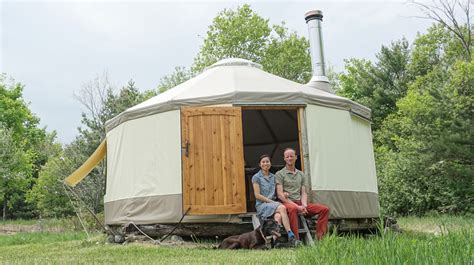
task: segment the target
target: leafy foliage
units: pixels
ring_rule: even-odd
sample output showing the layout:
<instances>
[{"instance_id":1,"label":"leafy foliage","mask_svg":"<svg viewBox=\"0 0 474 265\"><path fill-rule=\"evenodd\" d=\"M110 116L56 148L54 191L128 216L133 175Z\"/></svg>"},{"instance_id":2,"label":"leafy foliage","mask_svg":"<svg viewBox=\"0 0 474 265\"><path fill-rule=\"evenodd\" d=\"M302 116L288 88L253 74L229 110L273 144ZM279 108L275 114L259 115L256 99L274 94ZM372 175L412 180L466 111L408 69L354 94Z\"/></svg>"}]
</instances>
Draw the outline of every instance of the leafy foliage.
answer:
<instances>
[{"instance_id":1,"label":"leafy foliage","mask_svg":"<svg viewBox=\"0 0 474 265\"><path fill-rule=\"evenodd\" d=\"M380 192L383 205L387 212L401 214L421 214L431 210L443 212L462 212L471 211L473 194L472 185L472 177L474 173L474 151L472 147L474 143L474 137L472 133L474 129L473 117L474 97L472 91L474 84L474 64L458 61L447 74L441 70L431 72L427 75L419 78L411 85L407 96L398 102L399 111L385 120L381 130L377 136L384 144L377 149L379 170Z\"/></svg>"},{"instance_id":2,"label":"leafy foliage","mask_svg":"<svg viewBox=\"0 0 474 265\"><path fill-rule=\"evenodd\" d=\"M270 26L268 20L261 17L252 10L249 5L244 5L234 10L226 9L218 14L214 19L208 30L207 35L191 69L193 73L199 73L206 67L222 59L231 58L243 58L261 64L264 70L287 79L302 83L307 82L311 75L311 64L309 52L309 42L303 37L298 36L296 32L291 32L286 28L284 24Z\"/></svg>"},{"instance_id":3,"label":"leafy foliage","mask_svg":"<svg viewBox=\"0 0 474 265\"><path fill-rule=\"evenodd\" d=\"M41 166L47 161L48 157L47 148L45 148L44 142L49 136L44 129L38 128L39 120L30 110L22 98L23 86L13 80L7 80L6 75L0 75L0 120L2 164L1 167L1 195L0 200L3 206L3 217L31 217L34 209L32 205L28 204L25 200L26 192L31 186L37 176Z\"/></svg>"},{"instance_id":4,"label":"leafy foliage","mask_svg":"<svg viewBox=\"0 0 474 265\"><path fill-rule=\"evenodd\" d=\"M51 142L52 151L49 160L39 173L39 176L34 185L27 193L27 201L35 205L38 212L41 217L50 217L59 218L74 214L73 210L66 195L62 186L63 179L78 166L80 165L80 161L70 162L70 156L66 156L67 151L72 148L68 147L65 152L60 144ZM78 160L84 156L75 155L76 160Z\"/></svg>"},{"instance_id":5,"label":"leafy foliage","mask_svg":"<svg viewBox=\"0 0 474 265\"><path fill-rule=\"evenodd\" d=\"M162 93L169 89L170 89L186 81L192 77L193 73L189 70L183 67L176 67L173 73L172 73L161 78L159 84L157 88L158 93Z\"/></svg>"},{"instance_id":6,"label":"leafy foliage","mask_svg":"<svg viewBox=\"0 0 474 265\"><path fill-rule=\"evenodd\" d=\"M214 19L208 30L207 35L201 48L194 62L192 69L193 72L200 72L206 67L211 65L221 59L230 58L243 58L260 64L262 58L268 45L271 29L268 24L268 19L264 19L258 15L251 9L249 5L244 5L235 10L226 9L218 14Z\"/></svg>"},{"instance_id":7,"label":"leafy foliage","mask_svg":"<svg viewBox=\"0 0 474 265\"><path fill-rule=\"evenodd\" d=\"M339 95L347 97L372 109L373 129L377 130L385 118L396 110L396 102L406 94L408 84L413 78L407 67L410 61L410 50L407 40L403 39L392 43L389 47L383 46L381 50L377 55L377 62L373 63L364 59L350 59L346 61L346 73L339 75L340 83L337 89Z\"/></svg>"},{"instance_id":8,"label":"leafy foliage","mask_svg":"<svg viewBox=\"0 0 474 265\"><path fill-rule=\"evenodd\" d=\"M3 218L5 220L7 208L11 210L16 202L22 199L23 191L28 188L29 180L29 174L31 174L32 168L32 160L31 153L22 151L16 144L14 141L12 130L7 128L0 122L0 161L3 161L0 164L0 196L3 207Z\"/></svg>"},{"instance_id":9,"label":"leafy foliage","mask_svg":"<svg viewBox=\"0 0 474 265\"><path fill-rule=\"evenodd\" d=\"M472 205L473 201L472 176L474 176L474 137L472 133L474 129L474 97L473 93L474 81L474 64L463 60L462 53L455 52L463 48L457 39L447 30L435 25L424 35L419 36L415 42L411 63L407 68L416 79L409 84L407 95L397 101L397 111L389 115L383 122L379 131L375 132L377 164L379 175L381 203L385 211L392 214L421 214L432 211L456 213L473 211Z\"/></svg>"},{"instance_id":10,"label":"leafy foliage","mask_svg":"<svg viewBox=\"0 0 474 265\"><path fill-rule=\"evenodd\" d=\"M308 82L312 75L311 68L311 60L308 52L309 48L309 43L305 38L298 36L296 32L291 32L283 25L273 25L274 36L270 36L270 41L262 59L261 64L265 70L278 76L301 83L305 83Z\"/></svg>"}]
</instances>

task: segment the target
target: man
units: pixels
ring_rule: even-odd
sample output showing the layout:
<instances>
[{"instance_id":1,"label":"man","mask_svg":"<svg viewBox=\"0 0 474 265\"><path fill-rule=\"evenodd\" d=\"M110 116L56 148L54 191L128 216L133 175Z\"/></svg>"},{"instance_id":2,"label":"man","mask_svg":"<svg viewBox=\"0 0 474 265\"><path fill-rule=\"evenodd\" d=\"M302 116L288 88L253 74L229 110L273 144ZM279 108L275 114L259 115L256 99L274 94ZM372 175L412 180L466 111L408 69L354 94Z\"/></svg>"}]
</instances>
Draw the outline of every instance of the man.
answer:
<instances>
[{"instance_id":1,"label":"man","mask_svg":"<svg viewBox=\"0 0 474 265\"><path fill-rule=\"evenodd\" d=\"M304 185L305 181L305 176L303 172L295 168L295 163L297 158L295 150L291 148L286 148L284 152L285 167L276 173L277 195L279 199L287 209L291 229L299 240L298 227L298 214L300 214L311 217L317 214L318 218L316 228L316 234L319 241L323 237L327 230L329 213L329 209L326 205L318 204L308 203L308 196Z\"/></svg>"}]
</instances>

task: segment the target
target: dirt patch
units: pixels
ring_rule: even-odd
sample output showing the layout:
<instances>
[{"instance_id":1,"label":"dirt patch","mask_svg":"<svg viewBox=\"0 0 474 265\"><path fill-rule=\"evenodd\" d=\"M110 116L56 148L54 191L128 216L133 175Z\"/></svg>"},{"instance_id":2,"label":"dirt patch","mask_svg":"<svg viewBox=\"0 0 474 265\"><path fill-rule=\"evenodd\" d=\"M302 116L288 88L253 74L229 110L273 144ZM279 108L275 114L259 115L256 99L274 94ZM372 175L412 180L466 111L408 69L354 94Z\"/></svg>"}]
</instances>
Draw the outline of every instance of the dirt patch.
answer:
<instances>
[{"instance_id":1,"label":"dirt patch","mask_svg":"<svg viewBox=\"0 0 474 265\"><path fill-rule=\"evenodd\" d=\"M31 225L9 224L1 224L0 227L0 234L10 234L23 233L44 232L65 232L63 231L65 230L60 227L49 227L45 228L38 224Z\"/></svg>"}]
</instances>

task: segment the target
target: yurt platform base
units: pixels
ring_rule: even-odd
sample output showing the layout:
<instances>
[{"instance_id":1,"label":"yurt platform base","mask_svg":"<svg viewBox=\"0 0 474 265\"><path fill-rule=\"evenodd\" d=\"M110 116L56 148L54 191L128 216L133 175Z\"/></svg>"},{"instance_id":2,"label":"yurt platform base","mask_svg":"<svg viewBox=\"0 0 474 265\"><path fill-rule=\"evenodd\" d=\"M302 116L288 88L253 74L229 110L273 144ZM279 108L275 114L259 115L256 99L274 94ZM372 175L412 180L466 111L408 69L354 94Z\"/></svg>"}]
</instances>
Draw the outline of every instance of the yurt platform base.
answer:
<instances>
[{"instance_id":1,"label":"yurt platform base","mask_svg":"<svg viewBox=\"0 0 474 265\"><path fill-rule=\"evenodd\" d=\"M218 237L223 238L232 235L240 234L254 230L251 222L249 223L191 223L171 224L157 224L139 225L129 224L125 226L109 226L114 233L124 236L135 235L142 234L142 232L149 236L155 239L159 239L168 234L176 235L184 237ZM137 227L142 231L141 233L137 228Z\"/></svg>"},{"instance_id":2,"label":"yurt platform base","mask_svg":"<svg viewBox=\"0 0 474 265\"><path fill-rule=\"evenodd\" d=\"M126 237L134 235L146 235L155 239L159 239L169 234L184 237L214 237L224 238L228 236L245 233L253 230L253 225L251 219L252 212L238 216L243 220L239 223L191 223L171 224L155 224L137 225L130 223L127 225L113 225L109 227L114 234ZM377 231L378 218L362 218L358 219L330 219L329 224L329 231L340 233L372 233ZM309 228L314 235L317 217L306 219Z\"/></svg>"}]
</instances>

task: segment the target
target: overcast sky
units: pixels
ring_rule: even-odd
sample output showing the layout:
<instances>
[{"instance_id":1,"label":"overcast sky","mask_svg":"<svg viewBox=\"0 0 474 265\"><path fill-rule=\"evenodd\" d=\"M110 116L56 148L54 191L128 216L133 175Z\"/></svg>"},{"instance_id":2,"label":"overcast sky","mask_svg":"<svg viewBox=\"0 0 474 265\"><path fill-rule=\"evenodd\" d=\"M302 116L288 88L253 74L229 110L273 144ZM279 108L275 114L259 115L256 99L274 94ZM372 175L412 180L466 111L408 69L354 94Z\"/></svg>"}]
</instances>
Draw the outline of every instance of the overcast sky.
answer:
<instances>
[{"instance_id":1,"label":"overcast sky","mask_svg":"<svg viewBox=\"0 0 474 265\"><path fill-rule=\"evenodd\" d=\"M161 77L172 72L176 66L190 66L202 43L208 27L217 13L225 8L235 8L245 2L169 2L147 1L138 3L105 1L100 3L67 1L42 2L0 1L1 32L0 53L0 71L25 85L24 96L31 109L41 120L41 126L46 126L48 131L56 130L61 143L68 143L73 140L80 125L80 114L84 109L73 96L74 91L78 91L82 84L107 70L113 84L118 88L123 86L132 78L140 90L155 89ZM363 2L354 1L334 2L312 1L295 2L267 1L247 2L261 16L269 19L272 25L285 21L288 28L307 38L307 29L303 14L310 9L321 9L324 15L323 28L325 52L328 62L341 72L344 68L344 59L361 58L374 59L381 46L404 37L411 42L418 32L424 33L432 22L412 17L420 14L417 7L402 1L394 2L377 1Z\"/></svg>"}]
</instances>

